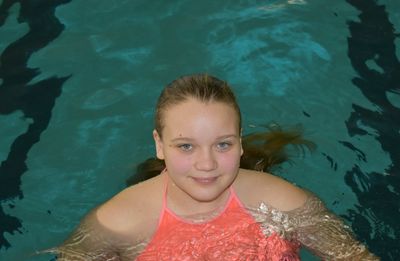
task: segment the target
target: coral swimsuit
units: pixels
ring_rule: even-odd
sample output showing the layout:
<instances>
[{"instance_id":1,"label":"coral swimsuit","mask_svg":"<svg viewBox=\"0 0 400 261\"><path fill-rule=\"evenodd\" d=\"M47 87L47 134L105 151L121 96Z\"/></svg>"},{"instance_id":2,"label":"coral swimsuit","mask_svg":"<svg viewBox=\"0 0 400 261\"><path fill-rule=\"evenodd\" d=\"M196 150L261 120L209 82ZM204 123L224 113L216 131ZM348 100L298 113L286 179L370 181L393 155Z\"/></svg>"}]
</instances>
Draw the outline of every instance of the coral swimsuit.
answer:
<instances>
[{"instance_id":1,"label":"coral swimsuit","mask_svg":"<svg viewBox=\"0 0 400 261\"><path fill-rule=\"evenodd\" d=\"M200 260L231 261L239 260L276 261L286 261L299 260L298 253L299 245L283 239L275 233L267 237L262 232L262 228L246 210L238 198L233 188L230 186L230 195L225 207L221 214L214 218L204 223L193 223L184 220L172 212L166 205L166 198L167 186L165 186L161 215L158 227L153 237L142 253L136 259L136 261L167 261L177 260L182 261Z\"/></svg>"}]
</instances>

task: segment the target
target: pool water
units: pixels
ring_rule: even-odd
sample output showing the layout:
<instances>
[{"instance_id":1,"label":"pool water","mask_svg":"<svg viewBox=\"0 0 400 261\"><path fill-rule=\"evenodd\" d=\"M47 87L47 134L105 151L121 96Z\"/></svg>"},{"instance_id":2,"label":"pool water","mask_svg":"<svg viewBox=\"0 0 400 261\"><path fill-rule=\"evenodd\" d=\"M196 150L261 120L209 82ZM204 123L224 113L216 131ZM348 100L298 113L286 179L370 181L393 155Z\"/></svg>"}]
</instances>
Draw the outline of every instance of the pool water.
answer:
<instances>
[{"instance_id":1,"label":"pool water","mask_svg":"<svg viewBox=\"0 0 400 261\"><path fill-rule=\"evenodd\" d=\"M244 133L262 130L266 124L277 123L285 127L302 124L306 136L319 146L314 153L294 158L292 164L284 164L274 173L316 193L332 211L344 218L359 239L384 260L395 260L400 254L400 97L400 2L395 0L366 0L328 1L297 0L241 1L195 1L181 0L170 3L158 1L56 0L23 1L3 0L0 7L0 213L0 260L51 260L52 256L34 256L34 252L60 244L86 212L124 188L126 179L133 174L136 164L155 154L151 134L154 104L163 86L181 75L206 72L229 81L237 95L242 110ZM302 260L317 260L304 250Z\"/></svg>"}]
</instances>

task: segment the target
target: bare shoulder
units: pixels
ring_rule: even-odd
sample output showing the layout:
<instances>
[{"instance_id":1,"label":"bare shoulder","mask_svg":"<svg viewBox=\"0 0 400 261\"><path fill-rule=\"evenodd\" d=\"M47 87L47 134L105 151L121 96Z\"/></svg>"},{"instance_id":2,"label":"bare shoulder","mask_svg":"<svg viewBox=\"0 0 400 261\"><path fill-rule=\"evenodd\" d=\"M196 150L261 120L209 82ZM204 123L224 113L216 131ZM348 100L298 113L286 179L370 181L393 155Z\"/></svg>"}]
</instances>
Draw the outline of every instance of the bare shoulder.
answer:
<instances>
[{"instance_id":1,"label":"bare shoulder","mask_svg":"<svg viewBox=\"0 0 400 261\"><path fill-rule=\"evenodd\" d=\"M157 224L158 216L161 208L162 200L162 182L160 182L160 175L151 179L125 189L96 209L96 216L100 224L108 229L118 233L135 233L146 234L147 231L152 229L153 225Z\"/></svg>"},{"instance_id":2,"label":"bare shoulder","mask_svg":"<svg viewBox=\"0 0 400 261\"><path fill-rule=\"evenodd\" d=\"M304 205L308 197L308 193L302 189L281 178L268 173L242 169L241 168L235 185L235 189L239 197L245 205L254 206L258 206L262 202L282 211L291 211Z\"/></svg>"}]
</instances>

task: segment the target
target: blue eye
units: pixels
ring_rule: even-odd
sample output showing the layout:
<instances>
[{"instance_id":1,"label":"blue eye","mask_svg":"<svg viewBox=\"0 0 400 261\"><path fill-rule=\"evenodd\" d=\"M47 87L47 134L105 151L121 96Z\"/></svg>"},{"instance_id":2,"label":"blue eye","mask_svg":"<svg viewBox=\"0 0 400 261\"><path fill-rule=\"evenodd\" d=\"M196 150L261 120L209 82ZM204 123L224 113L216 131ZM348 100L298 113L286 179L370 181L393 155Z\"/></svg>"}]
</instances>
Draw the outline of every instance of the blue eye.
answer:
<instances>
[{"instance_id":1,"label":"blue eye","mask_svg":"<svg viewBox=\"0 0 400 261\"><path fill-rule=\"evenodd\" d=\"M193 147L191 144L182 144L177 146L179 147L179 148L184 151L191 151Z\"/></svg>"},{"instance_id":2,"label":"blue eye","mask_svg":"<svg viewBox=\"0 0 400 261\"><path fill-rule=\"evenodd\" d=\"M217 144L217 149L222 151L226 150L230 148L232 144L227 142L221 142Z\"/></svg>"}]
</instances>

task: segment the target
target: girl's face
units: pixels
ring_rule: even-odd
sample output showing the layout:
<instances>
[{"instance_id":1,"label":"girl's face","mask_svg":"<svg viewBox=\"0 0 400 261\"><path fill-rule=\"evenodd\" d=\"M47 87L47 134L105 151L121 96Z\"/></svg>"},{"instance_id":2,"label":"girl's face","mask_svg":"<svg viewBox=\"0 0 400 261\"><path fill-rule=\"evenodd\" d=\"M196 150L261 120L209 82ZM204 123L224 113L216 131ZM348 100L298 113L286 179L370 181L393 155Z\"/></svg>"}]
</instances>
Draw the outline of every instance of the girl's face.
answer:
<instances>
[{"instance_id":1,"label":"girl's face","mask_svg":"<svg viewBox=\"0 0 400 261\"><path fill-rule=\"evenodd\" d=\"M237 175L239 170L240 158L243 153L241 143L240 131L238 125L238 117L234 109L226 103L218 102L203 103L194 99L190 99L182 103L172 106L165 111L163 120L164 126L161 139L156 131L153 132L156 143L157 157L165 160L167 172L170 178L169 184L173 185L168 188L174 195L198 202L216 202L233 182Z\"/></svg>"}]
</instances>

